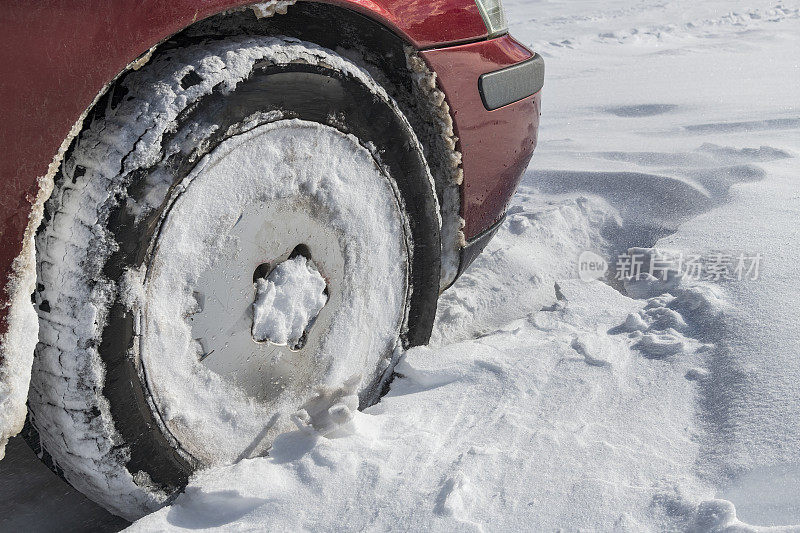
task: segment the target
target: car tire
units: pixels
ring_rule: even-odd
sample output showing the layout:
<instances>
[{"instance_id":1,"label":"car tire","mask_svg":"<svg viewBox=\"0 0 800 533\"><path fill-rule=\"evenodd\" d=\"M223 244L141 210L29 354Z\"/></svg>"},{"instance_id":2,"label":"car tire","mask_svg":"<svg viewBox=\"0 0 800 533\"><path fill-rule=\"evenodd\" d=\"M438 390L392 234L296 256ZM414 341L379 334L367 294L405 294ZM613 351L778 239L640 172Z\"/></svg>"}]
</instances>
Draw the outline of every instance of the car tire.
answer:
<instances>
[{"instance_id":1,"label":"car tire","mask_svg":"<svg viewBox=\"0 0 800 533\"><path fill-rule=\"evenodd\" d=\"M303 423L323 432L349 409L368 406L379 399L400 349L425 343L430 336L438 294L441 250L439 207L423 151L413 131L395 103L362 68L328 50L292 39L251 37L210 42L163 52L144 67L121 78L95 108L63 162L36 241L38 282L35 298L41 326L30 391L27 439L49 466L82 492L116 514L133 520L171 500L196 469L266 453L274 437ZM302 348L254 342L242 329L252 321L253 284L286 260L302 255L325 278L327 305L307 327L308 340ZM259 231L257 239L244 234L243 225ZM361 375L346 375L361 364ZM254 352L241 355L247 342ZM221 295L235 294L229 305ZM335 354L334 345L350 348ZM218 339L230 333L228 345Z\"/></svg>"}]
</instances>

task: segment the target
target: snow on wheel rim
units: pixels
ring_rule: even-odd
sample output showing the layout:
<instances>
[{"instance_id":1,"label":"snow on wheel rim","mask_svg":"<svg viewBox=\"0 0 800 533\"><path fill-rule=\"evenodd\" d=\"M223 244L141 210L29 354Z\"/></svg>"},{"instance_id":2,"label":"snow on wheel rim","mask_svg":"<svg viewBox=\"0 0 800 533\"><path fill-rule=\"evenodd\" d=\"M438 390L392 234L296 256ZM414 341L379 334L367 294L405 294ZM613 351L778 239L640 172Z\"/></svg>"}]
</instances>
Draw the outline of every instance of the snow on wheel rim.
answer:
<instances>
[{"instance_id":1,"label":"snow on wheel rim","mask_svg":"<svg viewBox=\"0 0 800 533\"><path fill-rule=\"evenodd\" d=\"M140 313L139 352L143 372L156 414L183 451L205 464L229 462L266 452L274 435L294 428L291 416L310 401L346 384L360 393L380 379L403 328L408 294L407 224L392 183L369 152L356 139L330 127L298 120L278 120L229 139L204 158L175 192L153 247L136 305ZM301 253L325 279L327 297L300 348L259 341L252 336L257 279L267 270Z\"/></svg>"},{"instance_id":2,"label":"snow on wheel rim","mask_svg":"<svg viewBox=\"0 0 800 533\"><path fill-rule=\"evenodd\" d=\"M406 346L426 340L435 310L439 265L439 207L422 148L404 116L383 89L362 68L322 47L288 38L243 37L168 50L119 82L126 97L109 99L83 129L57 177L55 190L47 205L48 216L37 236L37 299L40 329L29 395L31 430L26 436L73 486L118 514L132 520L166 502L203 463L188 454L161 419L149 389L151 381L141 360L142 307L149 249L174 192L191 182L184 178L205 163L202 158L232 136L243 139L265 123L293 117L353 134L335 134L362 144L386 172L402 200L414 198L414 204L401 203L406 240L408 289L399 340ZM324 390L293 416L298 425L309 424L322 434L347 418L347 411L374 401L380 392L380 370L374 368L374 388L348 380L333 389ZM306 110L304 96L272 76L307 77L325 97L325 109ZM249 412L236 411L242 402L251 411L258 406L241 393L241 401L215 405L229 425L248 420ZM224 379L206 368L199 368L192 383L210 386ZM220 453L221 446L212 450L218 463L239 458ZM202 80L185 88L183 80L192 71ZM270 88L244 94L248 86L266 83ZM250 444L265 446L271 437L267 434ZM164 409L167 418L184 414ZM369 203L372 189L359 196ZM169 287L169 292L180 296L179 287ZM393 302L375 304L381 311ZM382 238L392 237L386 227ZM232 444L226 434L225 449Z\"/></svg>"}]
</instances>

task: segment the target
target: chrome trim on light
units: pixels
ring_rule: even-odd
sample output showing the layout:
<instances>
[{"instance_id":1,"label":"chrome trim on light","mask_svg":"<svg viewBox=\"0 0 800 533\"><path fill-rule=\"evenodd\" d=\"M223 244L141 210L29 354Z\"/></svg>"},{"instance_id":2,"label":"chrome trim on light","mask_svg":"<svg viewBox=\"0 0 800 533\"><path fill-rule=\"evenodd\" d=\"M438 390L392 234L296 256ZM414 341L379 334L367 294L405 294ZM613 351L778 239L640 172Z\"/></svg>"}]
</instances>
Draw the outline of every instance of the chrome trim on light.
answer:
<instances>
[{"instance_id":1,"label":"chrome trim on light","mask_svg":"<svg viewBox=\"0 0 800 533\"><path fill-rule=\"evenodd\" d=\"M520 100L539 92L542 88L544 83L544 61L538 53L533 57L521 63L496 71L481 75L478 84L479 91L485 108L491 111Z\"/></svg>"}]
</instances>

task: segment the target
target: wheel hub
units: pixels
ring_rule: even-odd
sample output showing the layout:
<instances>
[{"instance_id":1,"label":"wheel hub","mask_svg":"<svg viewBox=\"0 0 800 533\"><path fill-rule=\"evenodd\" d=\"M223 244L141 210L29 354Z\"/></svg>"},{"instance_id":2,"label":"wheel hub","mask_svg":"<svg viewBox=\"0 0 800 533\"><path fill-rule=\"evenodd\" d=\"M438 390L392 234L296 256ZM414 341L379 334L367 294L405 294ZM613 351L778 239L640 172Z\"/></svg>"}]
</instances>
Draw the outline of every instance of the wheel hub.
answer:
<instances>
[{"instance_id":1,"label":"wheel hub","mask_svg":"<svg viewBox=\"0 0 800 533\"><path fill-rule=\"evenodd\" d=\"M222 258L215 266L202 274L195 288L198 311L189 316L199 359L207 368L237 384L248 396L261 401L275 400L289 383L310 382L316 372L308 372L309 354L319 348L320 336L327 328L341 301L341 290L344 263L337 233L318 221L304 205L261 205L245 209L229 233L234 238L236 249ZM314 257L313 265L325 281L326 303L314 316L314 327L309 330L301 345L284 342L263 342L253 338L254 305L257 301L259 279L267 279L275 270L297 254L298 242ZM266 276L252 280L256 273L263 274L266 269Z\"/></svg>"}]
</instances>

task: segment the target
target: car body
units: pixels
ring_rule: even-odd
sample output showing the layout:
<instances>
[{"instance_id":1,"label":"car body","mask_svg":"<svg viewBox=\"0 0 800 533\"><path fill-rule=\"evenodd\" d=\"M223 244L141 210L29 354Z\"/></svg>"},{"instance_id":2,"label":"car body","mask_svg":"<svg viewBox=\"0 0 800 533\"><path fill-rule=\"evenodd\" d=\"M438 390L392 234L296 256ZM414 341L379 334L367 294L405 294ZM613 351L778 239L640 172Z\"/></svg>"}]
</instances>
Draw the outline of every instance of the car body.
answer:
<instances>
[{"instance_id":1,"label":"car body","mask_svg":"<svg viewBox=\"0 0 800 533\"><path fill-rule=\"evenodd\" d=\"M0 116L4 117L0 145L0 232L3 244L0 254L0 286L6 287L14 259L19 255L32 204L39 193L39 178L44 176L74 125L108 84L138 58L165 39L201 19L249 3L245 0L151 2L54 1L15 4L4 8L1 56L6 73L0 93ZM464 236L470 242L498 222L536 146L540 104L539 92L495 110L485 109L478 88L479 76L533 59L534 54L507 34L487 40L487 30L475 3L470 0L441 0L433 2L406 2L398 0L325 0L375 19L415 47L433 70L449 104L463 155L463 175L461 215L465 221Z\"/></svg>"},{"instance_id":2,"label":"car body","mask_svg":"<svg viewBox=\"0 0 800 533\"><path fill-rule=\"evenodd\" d=\"M10 395L0 396L0 403L10 411L24 408L24 394L12 394L22 386L19 369L30 371L30 354L19 346L31 346L37 339L10 339L10 318L17 309L29 308L35 278L33 238L42 221L42 207L52 189L53 178L72 142L99 100L118 97L107 92L119 78L146 65L153 53L174 45L177 36L189 40L247 10L291 37L294 30L302 38L337 51L339 30L357 41L362 30L371 40L359 53L378 57L377 63L406 62L406 53L422 58L439 98L435 98L444 122L452 125L453 151L458 156L458 191L455 212L456 266L449 275L443 275L442 288L446 288L476 256L496 230L536 145L544 64L540 57L503 32L489 32L484 14L474 0L403 1L399 0L327 0L295 2L281 0L252 5L248 0L176 0L172 2L120 0L43 0L33 3L15 3L4 8L1 18L0 55L4 71L0 94L0 116L4 125L0 134L0 288L0 379L15 374ZM19 416L16 421L0 423L0 441L19 430ZM19 330L14 335L24 337L26 332ZM402 75L385 72L386 77Z\"/></svg>"}]
</instances>

